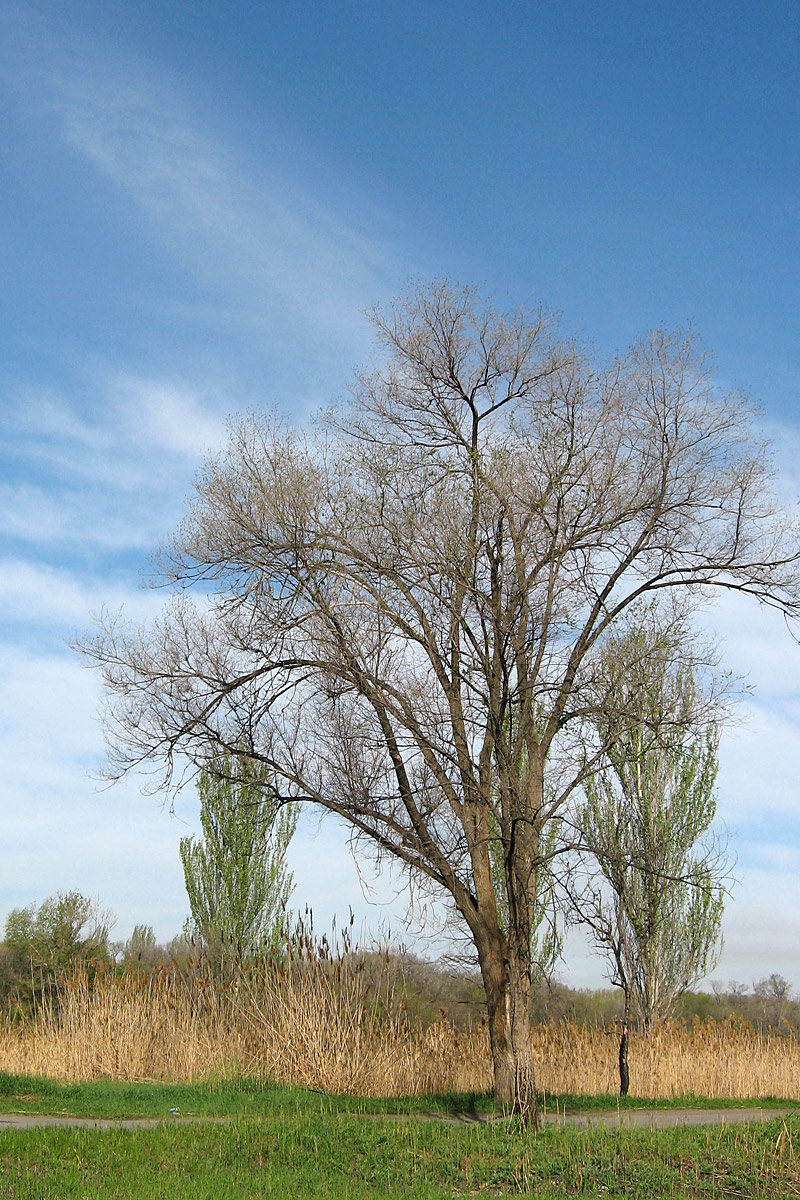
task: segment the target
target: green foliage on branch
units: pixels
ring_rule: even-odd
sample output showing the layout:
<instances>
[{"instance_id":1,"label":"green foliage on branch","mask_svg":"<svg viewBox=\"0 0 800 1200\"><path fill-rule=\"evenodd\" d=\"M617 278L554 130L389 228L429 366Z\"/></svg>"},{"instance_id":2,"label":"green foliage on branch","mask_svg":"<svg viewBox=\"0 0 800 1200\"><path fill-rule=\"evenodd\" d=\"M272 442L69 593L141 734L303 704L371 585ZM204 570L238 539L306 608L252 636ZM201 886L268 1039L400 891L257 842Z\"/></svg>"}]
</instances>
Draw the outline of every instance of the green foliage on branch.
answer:
<instances>
[{"instance_id":1,"label":"green foliage on branch","mask_svg":"<svg viewBox=\"0 0 800 1200\"><path fill-rule=\"evenodd\" d=\"M5 944L15 955L30 961L35 969L40 969L49 975L56 976L82 961L109 960L108 940L113 921L107 913L101 912L96 902L73 890L49 897L37 908L34 904L10 910L5 927Z\"/></svg>"}]
</instances>

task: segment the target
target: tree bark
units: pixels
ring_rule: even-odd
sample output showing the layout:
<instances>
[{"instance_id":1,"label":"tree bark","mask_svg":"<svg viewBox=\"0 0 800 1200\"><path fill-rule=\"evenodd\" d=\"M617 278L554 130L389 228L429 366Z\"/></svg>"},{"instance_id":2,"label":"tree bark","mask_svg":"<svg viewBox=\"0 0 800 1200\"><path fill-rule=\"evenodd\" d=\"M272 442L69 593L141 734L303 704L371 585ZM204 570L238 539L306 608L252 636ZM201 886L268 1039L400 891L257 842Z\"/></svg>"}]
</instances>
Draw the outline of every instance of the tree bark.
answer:
<instances>
[{"instance_id":1,"label":"tree bark","mask_svg":"<svg viewBox=\"0 0 800 1200\"><path fill-rule=\"evenodd\" d=\"M627 1096L629 1088L628 1043L629 1019L629 1014L626 1008L623 1018L619 1049L619 1062L620 1096Z\"/></svg>"},{"instance_id":2,"label":"tree bark","mask_svg":"<svg viewBox=\"0 0 800 1200\"><path fill-rule=\"evenodd\" d=\"M539 1118L531 1040L530 1004L530 978L526 972L514 972L510 964L498 952L480 959L486 993L491 1048L494 1072L494 1100L509 1114L518 1115L525 1127L537 1130Z\"/></svg>"}]
</instances>

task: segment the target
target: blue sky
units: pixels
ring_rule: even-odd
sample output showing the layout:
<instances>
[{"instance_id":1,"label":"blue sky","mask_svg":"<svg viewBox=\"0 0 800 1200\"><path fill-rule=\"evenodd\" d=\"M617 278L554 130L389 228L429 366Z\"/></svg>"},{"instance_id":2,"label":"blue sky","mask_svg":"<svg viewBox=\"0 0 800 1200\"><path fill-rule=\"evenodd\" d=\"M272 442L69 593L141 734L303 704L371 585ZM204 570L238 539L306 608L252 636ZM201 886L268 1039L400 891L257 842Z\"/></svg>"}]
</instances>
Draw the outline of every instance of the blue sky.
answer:
<instances>
[{"instance_id":1,"label":"blue sky","mask_svg":"<svg viewBox=\"0 0 800 1200\"><path fill-rule=\"evenodd\" d=\"M775 442L780 496L795 504L800 493L800 252L800 11L795 3L597 3L415 4L74 3L0 5L0 242L5 286L0 291L0 750L3 754L1 912L71 886L97 896L118 914L117 936L145 920L164 938L177 931L186 912L176 842L198 824L191 796L170 816L133 781L101 793L85 773L102 753L96 681L76 661L65 642L102 603L147 617L162 599L138 586L151 550L172 530L202 454L222 440L227 415L274 402L297 418L345 391L350 374L371 352L364 310L401 292L411 278L445 276L482 285L501 304L545 303L564 313L564 324L609 353L652 325L692 323L714 354L720 380L763 401L762 431ZM731 830L740 881L726 915L726 950L715 977L750 981L775 969L800 986L800 698L798 652L779 623L731 601L715 615L730 667L749 676L754 688L723 748L719 809ZM403 901L368 906L339 829L307 820L293 845L297 904L312 903L322 924L351 905L373 927L399 924ZM602 971L575 945L563 974L577 984L598 982ZM392 897L395 887L385 879L374 882L375 898Z\"/></svg>"}]
</instances>

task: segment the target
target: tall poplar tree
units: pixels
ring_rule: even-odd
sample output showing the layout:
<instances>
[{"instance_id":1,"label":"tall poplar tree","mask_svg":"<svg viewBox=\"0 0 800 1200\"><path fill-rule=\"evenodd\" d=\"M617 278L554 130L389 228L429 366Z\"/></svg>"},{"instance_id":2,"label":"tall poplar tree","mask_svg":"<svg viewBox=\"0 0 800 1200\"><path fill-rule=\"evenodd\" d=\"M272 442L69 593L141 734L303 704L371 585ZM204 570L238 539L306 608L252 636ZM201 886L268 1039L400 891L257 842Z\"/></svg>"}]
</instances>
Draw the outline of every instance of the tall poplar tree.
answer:
<instances>
[{"instance_id":1,"label":"tall poplar tree","mask_svg":"<svg viewBox=\"0 0 800 1200\"><path fill-rule=\"evenodd\" d=\"M292 889L292 876L285 863L286 852L297 823L297 810L279 806L264 767L248 758L226 757L219 773L201 772L197 784L201 803L200 816L203 839L182 838L180 852L193 924L220 967L237 965L274 947L282 931L284 915Z\"/></svg>"},{"instance_id":2,"label":"tall poplar tree","mask_svg":"<svg viewBox=\"0 0 800 1200\"><path fill-rule=\"evenodd\" d=\"M626 1094L629 1086L628 1029L634 1015L649 1029L655 1020L670 1016L678 996L712 970L718 959L727 865L711 831L716 812L715 784L718 767L718 706L700 684L698 665L672 630L666 635L650 617L643 625L609 641L604 649L605 685L614 700L595 719L603 752L600 769L584 783L585 797L578 819L583 866L589 869L589 882L581 891L571 890L576 919L588 927L596 946L608 961L611 981L623 991L624 1004L619 1053L620 1092Z\"/></svg>"}]
</instances>

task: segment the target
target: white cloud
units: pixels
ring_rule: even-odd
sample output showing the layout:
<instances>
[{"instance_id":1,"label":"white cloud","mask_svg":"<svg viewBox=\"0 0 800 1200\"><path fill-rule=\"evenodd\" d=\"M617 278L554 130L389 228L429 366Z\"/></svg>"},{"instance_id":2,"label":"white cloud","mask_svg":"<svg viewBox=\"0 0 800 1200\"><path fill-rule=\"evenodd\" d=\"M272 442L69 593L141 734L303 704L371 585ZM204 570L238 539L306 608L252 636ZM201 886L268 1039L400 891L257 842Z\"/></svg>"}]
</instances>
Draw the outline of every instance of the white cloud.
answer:
<instances>
[{"instance_id":1,"label":"white cloud","mask_svg":"<svg viewBox=\"0 0 800 1200\"><path fill-rule=\"evenodd\" d=\"M800 696L800 649L781 615L760 605L751 598L726 592L708 609L706 625L719 637L723 663L752 687L755 698L760 702L785 701L793 696Z\"/></svg>"},{"instance_id":2,"label":"white cloud","mask_svg":"<svg viewBox=\"0 0 800 1200\"><path fill-rule=\"evenodd\" d=\"M100 454L109 447L109 434L97 423L88 421L81 417L76 409L68 405L61 394L52 387L25 387L20 390L15 405L5 405L5 423L9 431L21 438L24 446L26 438L34 445L50 445L61 450L66 446L73 446L85 453Z\"/></svg>"},{"instance_id":3,"label":"white cloud","mask_svg":"<svg viewBox=\"0 0 800 1200\"><path fill-rule=\"evenodd\" d=\"M800 785L797 780L800 763L800 723L788 719L780 712L764 710L749 704L744 722L729 728L724 732L720 750L720 773L718 782L721 815L737 824L744 821L767 822L774 816L781 815L800 819Z\"/></svg>"},{"instance_id":4,"label":"white cloud","mask_svg":"<svg viewBox=\"0 0 800 1200\"><path fill-rule=\"evenodd\" d=\"M104 608L114 612L124 609L126 617L139 620L155 616L164 606L163 594L142 589L131 590L101 578L88 583L73 571L24 560L0 559L0 621L21 622L31 625L47 625L49 629L69 633L86 625L92 615Z\"/></svg>"},{"instance_id":5,"label":"white cloud","mask_svg":"<svg viewBox=\"0 0 800 1200\"><path fill-rule=\"evenodd\" d=\"M0 533L34 545L149 551L176 526L193 475L205 453L225 443L225 425L210 397L191 387L106 369L87 374L82 381L83 403L93 414L86 417L66 395L36 394L29 389L7 408L4 451L16 477L0 484Z\"/></svg>"},{"instance_id":6,"label":"white cloud","mask_svg":"<svg viewBox=\"0 0 800 1200\"><path fill-rule=\"evenodd\" d=\"M118 374L112 379L110 389L115 396L119 415L119 429L125 433L125 440L143 448L149 453L176 454L195 461L225 441L225 423L208 406L197 392L185 386L176 386L165 382Z\"/></svg>"},{"instance_id":7,"label":"white cloud","mask_svg":"<svg viewBox=\"0 0 800 1200\"><path fill-rule=\"evenodd\" d=\"M45 486L21 482L0 484L0 531L6 538L28 543L32 548L57 547L60 552L93 549L105 551L137 550L145 564L147 554L176 523L180 509L177 497L167 497L166 502L154 503L152 495L140 494L126 501L118 494L100 487L78 486Z\"/></svg>"},{"instance_id":8,"label":"white cloud","mask_svg":"<svg viewBox=\"0 0 800 1200\"><path fill-rule=\"evenodd\" d=\"M97 733L94 720L98 699L96 683L88 671L82 668L77 657L68 652L44 655L14 648L6 643L0 665L0 735L3 747L4 779L21 784L34 773L51 777L51 768L57 771L62 762L72 765L85 763L97 748Z\"/></svg>"},{"instance_id":9,"label":"white cloud","mask_svg":"<svg viewBox=\"0 0 800 1200\"><path fill-rule=\"evenodd\" d=\"M22 460L29 459L78 480L114 483L117 489L134 490L151 477L153 461L180 458L192 463L224 439L224 419L230 404L224 392L192 387L189 383L146 377L96 364L85 369L72 387L81 394L81 408L92 414L87 417L68 396L49 389L26 388L6 407L6 450Z\"/></svg>"}]
</instances>

